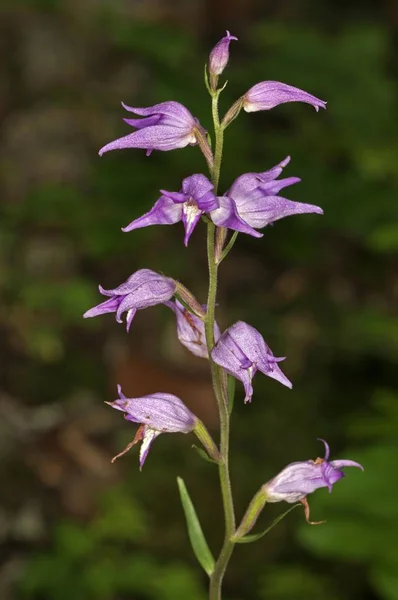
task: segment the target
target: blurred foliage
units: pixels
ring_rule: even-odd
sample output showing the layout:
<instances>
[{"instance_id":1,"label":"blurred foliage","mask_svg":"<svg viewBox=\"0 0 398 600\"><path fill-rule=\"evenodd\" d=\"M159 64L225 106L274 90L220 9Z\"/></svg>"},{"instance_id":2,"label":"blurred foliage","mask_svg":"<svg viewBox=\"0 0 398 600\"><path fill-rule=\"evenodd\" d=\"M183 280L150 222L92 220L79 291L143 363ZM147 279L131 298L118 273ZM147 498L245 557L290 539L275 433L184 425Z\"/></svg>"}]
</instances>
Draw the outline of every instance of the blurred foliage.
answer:
<instances>
[{"instance_id":1,"label":"blurred foliage","mask_svg":"<svg viewBox=\"0 0 398 600\"><path fill-rule=\"evenodd\" d=\"M61 600L73 598L77 600L105 600L115 594L144 594L146 599L171 600L177 598L190 598L194 600L203 600L204 596L198 581L185 565L180 562L161 563L142 550L137 551L137 547L144 545L149 533L149 529L145 514L123 488L114 488L111 493L106 494L102 499L102 507L96 518L87 526L79 525L71 521L58 524L54 532L54 546L49 553L36 556L30 563L21 586L21 597L29 599L45 594L47 597Z\"/></svg>"},{"instance_id":2,"label":"blurred foliage","mask_svg":"<svg viewBox=\"0 0 398 600\"><path fill-rule=\"evenodd\" d=\"M317 115L308 106L288 104L266 113L242 114L227 131L222 191L242 172L264 170L291 154L287 175L299 175L303 181L289 191L289 198L321 205L326 215L295 217L268 227L261 242L241 235L221 271L219 310L223 325L241 317L260 329L276 354L288 357L283 370L296 383L293 393L257 377L253 406L243 406L238 387L233 416L232 464L238 514L242 514L254 490L289 462L315 457L317 436L330 440L333 454L362 462L366 473L348 471L346 479L334 487L332 497L324 489L309 499L314 518L327 518L325 526L308 527L298 509L259 543L237 549L225 584L228 599L398 599L398 582L395 561L398 520L395 468L398 426L397 398L393 391L397 373L396 256L398 233L398 157L397 84L392 31L374 14L363 22L356 13L331 27L327 17L334 3L324 0L312 19L265 18L239 34L240 43L233 46L222 103L224 109L258 80L275 79L296 85L328 101L328 110ZM163 227L122 234L119 229L151 207L161 189L177 190L182 178L204 168L197 147L169 153L120 152L95 159L97 147L127 132L119 100L135 105L150 105L169 99L180 100L210 129L208 98L201 78L208 49L187 29L127 17L107 2L95 7L88 3L89 18L74 29L90 41L95 57L89 69L91 82L57 90L45 101L84 112L78 135L86 139L91 160L84 181L29 177L28 165L7 158L1 172L16 181L27 179L26 192L19 200L5 197L0 224L0 326L4 334L7 359L3 361L4 388L28 405L50 403L60 395L66 398L77 388L95 389L104 400L109 376L104 367L104 347L117 327L112 317L81 323L81 314L98 301L96 282L112 287L143 266L175 276L204 296L206 269L203 232L196 231L187 251L181 252L182 229ZM138 480L101 495L99 513L85 524L60 514L41 551L33 545L18 585L18 598L36 600L143 598L166 600L203 599L205 586L190 554L177 494L171 494L178 468L182 469L212 550L219 547L221 532L217 482L212 467L174 449L174 440L166 441ZM66 4L52 0L19 0L16 4L47 18L51 14L73 26ZM150 310L144 335L130 334L131 347L148 339L155 356L161 346L153 337L164 324ZM267 507L262 518L266 525L286 507ZM130 480L136 457L128 455L126 479ZM42 101L38 93L30 99L33 105ZM48 142L39 138L38 150Z\"/></svg>"}]
</instances>

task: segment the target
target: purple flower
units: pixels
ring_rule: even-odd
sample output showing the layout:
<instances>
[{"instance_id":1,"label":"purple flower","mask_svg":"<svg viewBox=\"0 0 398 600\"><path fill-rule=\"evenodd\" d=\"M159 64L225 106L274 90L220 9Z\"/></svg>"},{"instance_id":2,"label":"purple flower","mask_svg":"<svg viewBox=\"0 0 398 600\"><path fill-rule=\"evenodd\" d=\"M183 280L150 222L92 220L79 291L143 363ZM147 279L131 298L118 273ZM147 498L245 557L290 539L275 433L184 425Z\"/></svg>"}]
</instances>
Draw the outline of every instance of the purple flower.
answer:
<instances>
[{"instance_id":1,"label":"purple flower","mask_svg":"<svg viewBox=\"0 0 398 600\"><path fill-rule=\"evenodd\" d=\"M238 379L243 383L245 391L245 402L251 402L253 391L252 384L252 380L257 370L270 377L278 381L287 387L292 388L292 384L282 372L277 363L285 359L275 357L259 332L254 328L246 323L239 321L225 331L212 351L211 354L213 361L222 367L229 373Z\"/></svg>"},{"instance_id":2,"label":"purple flower","mask_svg":"<svg viewBox=\"0 0 398 600\"><path fill-rule=\"evenodd\" d=\"M321 100L310 94L298 88L276 81L265 81L255 85L246 92L242 98L243 109L247 112L253 112L263 110L268 110L273 108L280 104L291 102L302 102L310 104L314 107L317 112L321 108L326 108L326 102Z\"/></svg>"},{"instance_id":3,"label":"purple flower","mask_svg":"<svg viewBox=\"0 0 398 600\"><path fill-rule=\"evenodd\" d=\"M289 503L302 502L305 506L307 522L309 515L309 509L308 504L305 499L307 495L319 488L327 487L330 493L334 484L344 476L343 468L348 467L357 467L364 470L362 465L352 460L341 459L329 461L329 457L330 453L329 446L325 440L319 439L325 445L325 457L307 461L293 462L286 467L277 475L263 486L263 491L266 497L266 501L272 503L281 501L285 501Z\"/></svg>"},{"instance_id":4,"label":"purple flower","mask_svg":"<svg viewBox=\"0 0 398 600\"><path fill-rule=\"evenodd\" d=\"M197 223L202 215L216 208L218 208L219 204L213 190L214 187L207 177L201 174L196 174L183 179L181 192L170 192L161 190L162 195L148 213L131 222L128 226L122 229L126 232L151 225L157 225L174 224L182 220L185 230L184 244L187 246L190 237Z\"/></svg>"},{"instance_id":5,"label":"purple flower","mask_svg":"<svg viewBox=\"0 0 398 600\"><path fill-rule=\"evenodd\" d=\"M86 318L93 317L107 313L115 312L117 322L122 323L121 315L127 311L126 326L128 332L137 310L165 302L171 299L176 290L176 283L173 279L166 277L148 269L141 269L130 276L128 280L114 289L106 290L99 286L99 291L104 295L111 298L87 311L83 316Z\"/></svg>"},{"instance_id":6,"label":"purple flower","mask_svg":"<svg viewBox=\"0 0 398 600\"><path fill-rule=\"evenodd\" d=\"M149 451L151 445L155 438L162 433L177 433L175 432L187 433L193 430L197 422L197 418L184 404L179 398L171 394L163 393L156 393L136 398L126 398L121 391L121 386L118 384L118 389L119 399L113 402L106 402L112 407L125 413L125 419L140 424L136 434L132 442L130 442L124 450L113 458L112 462L124 454L134 445L138 442L142 441L140 452L140 468L141 470Z\"/></svg>"},{"instance_id":7,"label":"purple flower","mask_svg":"<svg viewBox=\"0 0 398 600\"><path fill-rule=\"evenodd\" d=\"M229 45L232 40L237 40L238 38L234 36L231 36L230 32L226 30L226 36L221 39L214 47L211 51L209 57L209 73L212 75L219 76L223 71L227 65L229 60Z\"/></svg>"},{"instance_id":8,"label":"purple flower","mask_svg":"<svg viewBox=\"0 0 398 600\"><path fill-rule=\"evenodd\" d=\"M187 247L191 235L202 215L206 214L216 225L230 228L257 237L262 237L262 235L245 222L239 215L234 201L227 197L216 197L213 190L214 186L207 177L202 174L193 174L182 181L182 189L178 192L169 192L161 189L162 196L157 201L149 212L131 222L127 227L121 229L125 232L152 225L163 225L174 224L182 220L185 230L184 243Z\"/></svg>"},{"instance_id":9,"label":"purple flower","mask_svg":"<svg viewBox=\"0 0 398 600\"><path fill-rule=\"evenodd\" d=\"M227 227L230 219L234 220L236 212L241 219L251 227L257 229L265 226L280 219L294 214L313 213L323 214L323 210L319 206L298 202L294 202L278 195L281 189L301 181L296 176L277 180L284 168L290 161L289 155L276 166L269 170L262 173L247 173L237 178L225 196L233 200L236 210L231 212L231 216L224 219Z\"/></svg>"},{"instance_id":10,"label":"purple flower","mask_svg":"<svg viewBox=\"0 0 398 600\"><path fill-rule=\"evenodd\" d=\"M235 202L229 196L217 197L219 207L211 212L209 216L213 223L220 227L224 227L243 233L245 233L257 238L261 238L263 235L248 224L240 215Z\"/></svg>"},{"instance_id":11,"label":"purple flower","mask_svg":"<svg viewBox=\"0 0 398 600\"><path fill-rule=\"evenodd\" d=\"M175 302L171 301L165 302L166 306L172 309L176 316L177 324L177 333L179 341L191 352L196 356L204 358L208 358L208 352L207 348L204 322L197 316L190 312L177 300ZM214 333L215 341L218 341L220 334L219 326L215 323L214 328ZM206 306L202 307L206 310Z\"/></svg>"},{"instance_id":12,"label":"purple flower","mask_svg":"<svg viewBox=\"0 0 398 600\"><path fill-rule=\"evenodd\" d=\"M130 148L138 148L147 149L147 156L154 150L168 151L184 147L188 145L196 145L198 141L197 136L198 132L204 132L199 123L183 105L174 101L169 101L145 108L130 107L122 103L123 108L145 118L137 119L123 119L137 130L104 146L99 152L100 155L110 150Z\"/></svg>"}]
</instances>

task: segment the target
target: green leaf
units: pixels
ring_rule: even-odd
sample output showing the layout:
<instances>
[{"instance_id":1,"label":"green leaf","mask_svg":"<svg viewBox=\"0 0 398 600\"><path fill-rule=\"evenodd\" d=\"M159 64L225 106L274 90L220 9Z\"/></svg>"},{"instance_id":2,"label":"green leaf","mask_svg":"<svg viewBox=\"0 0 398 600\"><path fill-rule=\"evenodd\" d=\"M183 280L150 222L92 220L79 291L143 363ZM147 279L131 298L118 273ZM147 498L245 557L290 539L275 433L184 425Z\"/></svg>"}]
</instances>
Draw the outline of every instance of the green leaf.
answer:
<instances>
[{"instance_id":1,"label":"green leaf","mask_svg":"<svg viewBox=\"0 0 398 600\"><path fill-rule=\"evenodd\" d=\"M242 538L235 540L236 543L249 543L254 542L266 535L269 531L275 527L279 522L293 510L299 506L303 506L299 503L297 503L290 508L275 519L268 528L263 531L263 532L242 537Z\"/></svg>"},{"instance_id":2,"label":"green leaf","mask_svg":"<svg viewBox=\"0 0 398 600\"><path fill-rule=\"evenodd\" d=\"M213 460L206 452L206 451L194 444L192 446L202 458L208 462L215 464L218 464L217 461Z\"/></svg>"},{"instance_id":3,"label":"green leaf","mask_svg":"<svg viewBox=\"0 0 398 600\"><path fill-rule=\"evenodd\" d=\"M193 504L191 500L184 482L182 478L177 477L177 481L182 504L186 519L189 537L193 551L198 561L209 577L214 569L214 559L205 538L198 518Z\"/></svg>"}]
</instances>

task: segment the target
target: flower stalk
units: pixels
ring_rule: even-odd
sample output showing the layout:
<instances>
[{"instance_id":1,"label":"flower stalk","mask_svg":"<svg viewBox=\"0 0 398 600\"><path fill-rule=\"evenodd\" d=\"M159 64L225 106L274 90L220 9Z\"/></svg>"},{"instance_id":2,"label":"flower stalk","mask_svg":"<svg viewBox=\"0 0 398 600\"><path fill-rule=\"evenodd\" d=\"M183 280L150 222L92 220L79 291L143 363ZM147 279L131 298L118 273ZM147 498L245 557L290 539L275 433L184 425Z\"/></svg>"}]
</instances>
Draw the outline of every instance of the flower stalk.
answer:
<instances>
[{"instance_id":1,"label":"flower stalk","mask_svg":"<svg viewBox=\"0 0 398 600\"><path fill-rule=\"evenodd\" d=\"M241 522L234 536L234 541L237 541L251 531L257 520L266 503L267 499L267 495L263 489L261 488L254 496L251 501Z\"/></svg>"},{"instance_id":2,"label":"flower stalk","mask_svg":"<svg viewBox=\"0 0 398 600\"><path fill-rule=\"evenodd\" d=\"M229 469L229 441L230 419L227 394L221 369L211 358L211 352L214 346L214 333L215 311L218 277L218 261L216 255L216 235L217 229L213 222L209 222L207 226L207 252L209 276L209 285L207 303L207 313L205 325L206 337L213 386L218 405L220 422L220 451L219 474L224 514L225 530L224 541L210 578L209 595L209 600L220 600L222 582L228 563L233 551L234 545L231 539L235 532L235 517L231 485ZM220 124L218 108L219 90L212 94L212 110L215 138L214 166L210 173L215 192L217 193L222 159L224 130Z\"/></svg>"}]
</instances>

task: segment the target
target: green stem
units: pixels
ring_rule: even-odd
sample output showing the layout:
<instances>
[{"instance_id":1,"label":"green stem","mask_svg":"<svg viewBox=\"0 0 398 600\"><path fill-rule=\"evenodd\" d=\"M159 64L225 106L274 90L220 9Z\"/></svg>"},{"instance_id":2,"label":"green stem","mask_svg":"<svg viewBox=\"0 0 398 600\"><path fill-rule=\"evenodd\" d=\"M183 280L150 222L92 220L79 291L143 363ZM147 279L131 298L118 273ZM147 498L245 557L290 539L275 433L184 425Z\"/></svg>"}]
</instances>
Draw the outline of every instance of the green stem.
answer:
<instances>
[{"instance_id":1,"label":"green stem","mask_svg":"<svg viewBox=\"0 0 398 600\"><path fill-rule=\"evenodd\" d=\"M223 147L224 129L220 122L219 118L218 107L219 91L212 94L212 114L215 132L215 141L214 162L212 172L212 182L214 185L214 190L217 195L217 191L219 180L222 157Z\"/></svg>"},{"instance_id":2,"label":"green stem","mask_svg":"<svg viewBox=\"0 0 398 600\"><path fill-rule=\"evenodd\" d=\"M218 276L218 267L215 254L215 244L216 226L209 221L207 233L207 247L209 278L209 286L207 304L207 312L205 326L206 336L213 386L219 410L220 422L220 453L219 474L225 521L225 531L224 542L210 579L209 600L221 600L221 590L222 582L228 563L233 551L234 545L231 539L235 532L235 518L231 486L229 470L229 421L228 398L221 368L211 360L211 351L214 346L214 335L215 311ZM215 132L215 148L213 168L211 174L215 192L217 193L223 149L223 129L220 125L218 111L218 91L212 95L212 109Z\"/></svg>"}]
</instances>

